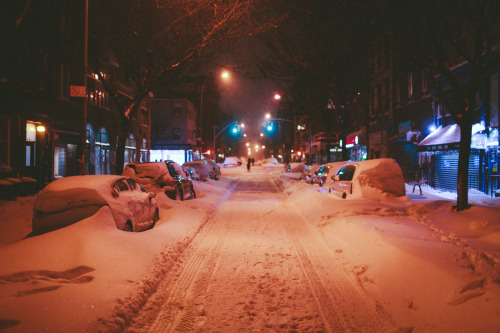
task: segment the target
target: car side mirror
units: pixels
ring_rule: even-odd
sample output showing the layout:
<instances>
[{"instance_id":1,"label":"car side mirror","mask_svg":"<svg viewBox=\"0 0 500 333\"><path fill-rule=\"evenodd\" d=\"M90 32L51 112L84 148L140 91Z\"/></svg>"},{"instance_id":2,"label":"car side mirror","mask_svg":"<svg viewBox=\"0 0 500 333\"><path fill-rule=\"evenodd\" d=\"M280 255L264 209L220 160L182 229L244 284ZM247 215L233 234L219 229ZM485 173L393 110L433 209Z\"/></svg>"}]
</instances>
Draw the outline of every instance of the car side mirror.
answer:
<instances>
[{"instance_id":1,"label":"car side mirror","mask_svg":"<svg viewBox=\"0 0 500 333\"><path fill-rule=\"evenodd\" d=\"M340 176L338 175L333 176L336 177L334 179L335 181L339 181L340 180Z\"/></svg>"},{"instance_id":2,"label":"car side mirror","mask_svg":"<svg viewBox=\"0 0 500 333\"><path fill-rule=\"evenodd\" d=\"M148 195L149 199L151 199L156 197L156 193L154 192L149 192Z\"/></svg>"}]
</instances>

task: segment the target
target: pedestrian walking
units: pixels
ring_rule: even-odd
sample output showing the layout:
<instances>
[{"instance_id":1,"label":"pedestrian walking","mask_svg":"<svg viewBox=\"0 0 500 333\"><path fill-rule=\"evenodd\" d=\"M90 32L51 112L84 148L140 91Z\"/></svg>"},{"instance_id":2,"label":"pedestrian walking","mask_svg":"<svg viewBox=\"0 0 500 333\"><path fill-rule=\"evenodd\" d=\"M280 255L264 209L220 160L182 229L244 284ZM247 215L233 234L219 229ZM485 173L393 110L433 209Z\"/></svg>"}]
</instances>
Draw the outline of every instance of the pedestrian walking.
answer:
<instances>
[{"instance_id":1,"label":"pedestrian walking","mask_svg":"<svg viewBox=\"0 0 500 333\"><path fill-rule=\"evenodd\" d=\"M250 172L250 169L252 160L250 157L247 162L247 171Z\"/></svg>"},{"instance_id":2,"label":"pedestrian walking","mask_svg":"<svg viewBox=\"0 0 500 333\"><path fill-rule=\"evenodd\" d=\"M256 159L252 158L251 159L252 166L254 166L255 160Z\"/></svg>"}]
</instances>

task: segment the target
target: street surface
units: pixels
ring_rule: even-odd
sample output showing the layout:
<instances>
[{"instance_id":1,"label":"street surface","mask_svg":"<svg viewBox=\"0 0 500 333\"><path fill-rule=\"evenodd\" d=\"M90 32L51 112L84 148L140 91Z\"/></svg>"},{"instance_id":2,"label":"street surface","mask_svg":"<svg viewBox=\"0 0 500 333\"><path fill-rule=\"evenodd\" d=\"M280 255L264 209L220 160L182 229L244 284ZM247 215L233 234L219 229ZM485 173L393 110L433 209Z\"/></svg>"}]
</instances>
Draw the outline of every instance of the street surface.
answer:
<instances>
[{"instance_id":1,"label":"street surface","mask_svg":"<svg viewBox=\"0 0 500 333\"><path fill-rule=\"evenodd\" d=\"M288 203L279 180L268 173L253 171L247 174L243 174L228 196L221 201L208 221L187 248L176 266L168 272L155 293L149 299L127 330L131 332L242 332L261 331L296 332L392 331L396 330L389 316L377 302L368 295L353 273L346 270L339 259L335 244L329 244L319 231L310 225L298 206Z\"/></svg>"}]
</instances>

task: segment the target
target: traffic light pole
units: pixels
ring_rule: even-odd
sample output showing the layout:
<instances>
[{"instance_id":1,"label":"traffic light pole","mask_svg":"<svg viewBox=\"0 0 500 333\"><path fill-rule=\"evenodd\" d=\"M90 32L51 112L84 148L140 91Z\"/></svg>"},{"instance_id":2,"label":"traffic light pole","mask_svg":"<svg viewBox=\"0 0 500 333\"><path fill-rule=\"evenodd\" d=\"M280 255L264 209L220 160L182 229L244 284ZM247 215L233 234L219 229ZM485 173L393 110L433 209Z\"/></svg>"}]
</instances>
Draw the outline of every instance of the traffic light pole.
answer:
<instances>
[{"instance_id":1,"label":"traffic light pole","mask_svg":"<svg viewBox=\"0 0 500 333\"><path fill-rule=\"evenodd\" d=\"M213 145L213 161L217 162L216 161L216 138L225 130L229 127L233 125L238 124L238 121L235 121L226 126L222 129L216 134L216 126L214 126L214 130Z\"/></svg>"}]
</instances>

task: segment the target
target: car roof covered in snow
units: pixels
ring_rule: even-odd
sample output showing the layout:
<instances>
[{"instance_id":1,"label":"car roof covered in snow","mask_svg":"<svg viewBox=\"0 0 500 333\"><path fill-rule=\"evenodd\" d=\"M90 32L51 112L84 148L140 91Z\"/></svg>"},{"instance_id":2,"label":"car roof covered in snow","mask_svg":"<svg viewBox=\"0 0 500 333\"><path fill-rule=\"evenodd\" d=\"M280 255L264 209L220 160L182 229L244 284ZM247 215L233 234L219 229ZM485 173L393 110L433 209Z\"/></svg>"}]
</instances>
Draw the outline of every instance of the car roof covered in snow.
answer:
<instances>
[{"instance_id":1,"label":"car roof covered in snow","mask_svg":"<svg viewBox=\"0 0 500 333\"><path fill-rule=\"evenodd\" d=\"M358 186L366 191L366 189L376 189L386 193L398 196L404 196L406 192L405 189L405 183L401 168L394 159L388 158L383 158L379 159L376 159L350 163L357 166L352 181Z\"/></svg>"},{"instance_id":2,"label":"car roof covered in snow","mask_svg":"<svg viewBox=\"0 0 500 333\"><path fill-rule=\"evenodd\" d=\"M112 198L112 185L117 181L121 179L126 179L126 177L115 175L85 175L81 176L72 176L59 179L52 182L39 192L35 201L34 208L39 211L46 212L52 212L64 210L72 206L83 205L104 205L108 200Z\"/></svg>"}]
</instances>

